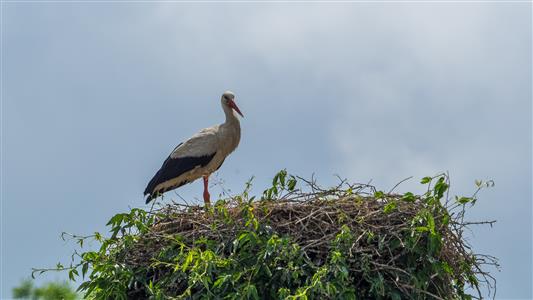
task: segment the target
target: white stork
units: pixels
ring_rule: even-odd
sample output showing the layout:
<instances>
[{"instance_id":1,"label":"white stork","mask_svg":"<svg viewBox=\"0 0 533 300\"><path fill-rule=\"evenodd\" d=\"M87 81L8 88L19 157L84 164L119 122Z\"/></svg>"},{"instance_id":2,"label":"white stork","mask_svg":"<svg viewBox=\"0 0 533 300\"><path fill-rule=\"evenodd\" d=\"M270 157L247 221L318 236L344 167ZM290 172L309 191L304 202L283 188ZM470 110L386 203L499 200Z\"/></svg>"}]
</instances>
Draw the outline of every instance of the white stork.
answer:
<instances>
[{"instance_id":1,"label":"white stork","mask_svg":"<svg viewBox=\"0 0 533 300\"><path fill-rule=\"evenodd\" d=\"M198 178L203 177L204 189L203 196L205 205L210 206L210 195L208 189L208 179L211 173L219 169L227 156L236 149L239 143L241 131L239 119L234 113L234 111L243 116L241 112L234 101L235 95L230 91L225 91L221 98L222 107L226 117L226 121L222 124L206 128L195 134L188 140L178 145L164 162L162 166L150 181L144 191L144 195L148 195L145 202L147 203L165 192L175 189L185 184L192 182Z\"/></svg>"}]
</instances>

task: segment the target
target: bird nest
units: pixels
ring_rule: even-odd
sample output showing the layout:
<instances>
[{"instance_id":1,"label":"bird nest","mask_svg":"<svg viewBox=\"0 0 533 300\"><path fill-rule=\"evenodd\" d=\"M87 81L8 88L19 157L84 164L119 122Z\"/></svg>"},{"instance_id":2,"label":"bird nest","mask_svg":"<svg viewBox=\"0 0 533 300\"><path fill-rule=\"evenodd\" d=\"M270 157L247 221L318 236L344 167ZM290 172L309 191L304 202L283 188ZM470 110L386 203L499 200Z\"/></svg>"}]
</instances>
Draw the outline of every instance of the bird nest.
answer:
<instances>
[{"instance_id":1,"label":"bird nest","mask_svg":"<svg viewBox=\"0 0 533 300\"><path fill-rule=\"evenodd\" d=\"M244 282L255 283L254 288L262 298L286 298L304 294L308 299L349 298L341 295L353 295L363 299L378 298L448 299L464 296L469 286L477 298L494 293L495 280L482 268L486 265L496 265L496 259L490 256L475 254L465 239L463 233L466 227L475 223L464 221L466 200L476 198L461 198L463 203L446 200L447 178L443 177L423 195L383 193L367 185L350 185L343 181L339 186L329 189L321 189L312 181L305 181L310 188L307 192L296 189L290 181L275 179L273 187L265 192L261 200L249 199L247 194L218 201L208 212L200 207L177 204L166 205L154 211L155 221L146 232L139 236L132 246L124 248L116 258L131 270L145 270L144 277L155 286L159 284L164 294L170 297L195 298L200 295L217 297L226 294L243 295L241 279L236 274L246 274ZM132 284L129 291L129 298L142 298L149 294L145 284ZM201 272L192 266L202 266L209 258L214 262ZM284 279L282 274L287 268L295 279ZM283 240L279 247L269 247L273 240ZM287 249L292 249L294 256L286 260ZM484 285L489 289L487 293L479 289ZM333 293L328 287L333 281ZM270 270L260 276L265 268ZM212 256L203 256L208 251Z\"/></svg>"}]
</instances>

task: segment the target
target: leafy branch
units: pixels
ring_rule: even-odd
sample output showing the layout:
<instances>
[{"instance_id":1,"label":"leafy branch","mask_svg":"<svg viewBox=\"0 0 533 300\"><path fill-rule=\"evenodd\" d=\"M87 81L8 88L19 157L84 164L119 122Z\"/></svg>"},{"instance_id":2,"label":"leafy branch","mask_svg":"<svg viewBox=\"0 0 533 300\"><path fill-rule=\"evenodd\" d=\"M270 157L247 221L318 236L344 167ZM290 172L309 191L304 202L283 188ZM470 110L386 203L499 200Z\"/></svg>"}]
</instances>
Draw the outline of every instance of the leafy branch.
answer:
<instances>
[{"instance_id":1,"label":"leafy branch","mask_svg":"<svg viewBox=\"0 0 533 300\"><path fill-rule=\"evenodd\" d=\"M450 178L445 173L422 178L421 183L428 188L421 196L409 192L401 194L381 191L368 184L354 184L340 178L338 186L321 187L312 176L310 180L288 174L285 169L274 175L271 187L265 190L259 199L250 195L253 177L247 182L242 193L221 199L207 212L196 206L173 203L148 212L138 209L115 215L107 224L110 228L109 238L97 233L87 236L64 234L63 238L74 240L82 249L88 240L97 242L100 246L96 251L74 252L68 267L58 264L56 268L34 269L34 274L53 270L69 272L70 280L84 279L78 289L91 299L123 299L134 298L175 299L219 298L236 299L353 299L362 298L385 299L447 299L451 297L461 299L483 298L482 286L486 286L488 295L495 295L495 279L484 268L497 265L497 259L489 255L477 254L463 237L463 231L471 225L491 224L495 221L465 222L466 209L475 205L480 189L492 186L493 182L476 182L476 191L469 197L449 197ZM476 294L469 295L470 287Z\"/></svg>"}]
</instances>

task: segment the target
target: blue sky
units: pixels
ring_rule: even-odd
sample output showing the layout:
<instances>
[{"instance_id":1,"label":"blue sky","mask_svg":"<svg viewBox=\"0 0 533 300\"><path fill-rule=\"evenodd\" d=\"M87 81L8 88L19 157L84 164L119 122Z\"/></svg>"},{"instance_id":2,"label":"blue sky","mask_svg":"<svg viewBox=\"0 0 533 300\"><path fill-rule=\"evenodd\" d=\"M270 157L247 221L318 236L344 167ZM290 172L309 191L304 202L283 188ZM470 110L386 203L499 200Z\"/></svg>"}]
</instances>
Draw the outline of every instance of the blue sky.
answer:
<instances>
[{"instance_id":1,"label":"blue sky","mask_svg":"<svg viewBox=\"0 0 533 300\"><path fill-rule=\"evenodd\" d=\"M216 175L229 190L240 191L249 177L256 176L254 192L259 194L279 168L305 177L314 173L323 184L334 184L336 174L355 182L369 182L385 190L408 176L421 177L449 170L452 182L452 194L471 194L475 179L495 179L496 187L482 192L470 218L499 220L494 228L475 227L469 238L477 251L500 257L501 273L493 270L498 282L498 299L532 298L532 110L531 3L195 3L10 3L3 3L2 179L1 298L9 298L11 288L29 275L31 267L52 266L68 258L75 246L58 239L62 231L84 234L105 230L104 225L111 216L132 207L145 207L141 191L173 147L199 129L224 121L219 101L222 91L232 89L245 116L241 144ZM179 188L180 196L201 202L201 181ZM422 192L415 179L400 186L400 190ZM60 274L51 274L38 278L39 282L65 278ZM213 196L221 190L213 187Z\"/></svg>"}]
</instances>

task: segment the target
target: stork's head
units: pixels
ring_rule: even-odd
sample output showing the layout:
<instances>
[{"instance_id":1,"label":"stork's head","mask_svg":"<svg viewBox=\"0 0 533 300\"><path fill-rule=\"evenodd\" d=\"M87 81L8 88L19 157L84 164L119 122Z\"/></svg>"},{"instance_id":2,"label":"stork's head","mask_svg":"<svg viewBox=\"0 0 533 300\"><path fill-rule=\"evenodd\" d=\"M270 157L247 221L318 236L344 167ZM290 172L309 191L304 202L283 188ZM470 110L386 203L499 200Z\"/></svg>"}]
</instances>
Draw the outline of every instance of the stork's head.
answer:
<instances>
[{"instance_id":1,"label":"stork's head","mask_svg":"<svg viewBox=\"0 0 533 300\"><path fill-rule=\"evenodd\" d=\"M235 97L234 93L230 91L225 91L227 92L224 92L221 98L221 100L223 107L231 109L237 112L242 118L243 116L243 115L240 110L237 106L234 101Z\"/></svg>"}]
</instances>

